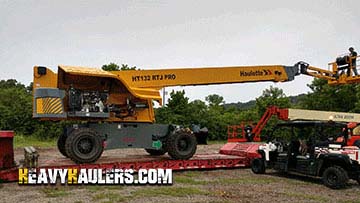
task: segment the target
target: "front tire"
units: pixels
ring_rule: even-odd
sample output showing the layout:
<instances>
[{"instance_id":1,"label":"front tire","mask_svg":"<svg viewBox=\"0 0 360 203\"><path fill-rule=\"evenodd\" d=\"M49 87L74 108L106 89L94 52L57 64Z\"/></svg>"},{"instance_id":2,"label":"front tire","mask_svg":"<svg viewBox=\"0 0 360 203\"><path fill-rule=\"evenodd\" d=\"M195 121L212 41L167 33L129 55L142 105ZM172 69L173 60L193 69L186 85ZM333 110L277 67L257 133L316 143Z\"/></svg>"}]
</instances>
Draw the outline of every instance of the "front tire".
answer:
<instances>
[{"instance_id":1,"label":"front tire","mask_svg":"<svg viewBox=\"0 0 360 203\"><path fill-rule=\"evenodd\" d=\"M66 140L65 145L66 152L73 161L77 163L91 163L97 161L101 155L104 149L103 145L103 141L101 137L93 130L89 128L80 128L72 131L68 136Z\"/></svg>"},{"instance_id":2,"label":"front tire","mask_svg":"<svg viewBox=\"0 0 360 203\"><path fill-rule=\"evenodd\" d=\"M251 169L253 173L258 174L264 174L266 169L265 168L265 164L263 159L259 158L256 158L251 161Z\"/></svg>"},{"instance_id":3,"label":"front tire","mask_svg":"<svg viewBox=\"0 0 360 203\"><path fill-rule=\"evenodd\" d=\"M196 138L193 133L181 131L175 133L170 135L169 136L167 140L166 145L168 153L173 159L180 160L184 160L189 159L195 154L197 147L197 143Z\"/></svg>"},{"instance_id":4,"label":"front tire","mask_svg":"<svg viewBox=\"0 0 360 203\"><path fill-rule=\"evenodd\" d=\"M323 177L322 177L324 185L325 185L330 188L335 189L337 189L344 188L349 179L347 173L342 167L337 166L334 166L326 168L323 174Z\"/></svg>"},{"instance_id":5,"label":"front tire","mask_svg":"<svg viewBox=\"0 0 360 203\"><path fill-rule=\"evenodd\" d=\"M57 147L60 153L64 156L68 158L69 157L67 153L66 152L65 145L67 137L67 134L66 136L65 132L59 136L57 142Z\"/></svg>"}]
</instances>

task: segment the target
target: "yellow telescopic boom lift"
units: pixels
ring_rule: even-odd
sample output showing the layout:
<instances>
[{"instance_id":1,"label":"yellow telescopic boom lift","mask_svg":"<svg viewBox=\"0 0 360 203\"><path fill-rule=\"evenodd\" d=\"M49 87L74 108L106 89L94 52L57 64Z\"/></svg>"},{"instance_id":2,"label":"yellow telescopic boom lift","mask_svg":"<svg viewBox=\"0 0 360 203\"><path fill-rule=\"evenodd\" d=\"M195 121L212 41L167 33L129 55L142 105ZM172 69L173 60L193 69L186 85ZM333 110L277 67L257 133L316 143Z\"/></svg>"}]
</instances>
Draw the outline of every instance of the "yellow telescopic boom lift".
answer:
<instances>
[{"instance_id":1,"label":"yellow telescopic boom lift","mask_svg":"<svg viewBox=\"0 0 360 203\"><path fill-rule=\"evenodd\" d=\"M135 148L143 148L152 155L161 155L167 152L173 159L190 159L196 151L196 138L192 132L184 128L175 125L161 124L154 124L155 120L153 105L153 101L158 101L161 105L160 89L169 86L203 85L268 81L279 82L291 81L300 73L298 65L292 66L274 65L194 68L183 68L148 70L133 70L108 72L100 69L68 66L59 65L57 74L45 67L38 66L34 67L34 90L33 117L43 120L68 120L81 121L81 124L68 126L58 140L59 151L65 156L78 163L84 163L95 162L101 155L104 149L109 149L130 147Z\"/></svg>"}]
</instances>

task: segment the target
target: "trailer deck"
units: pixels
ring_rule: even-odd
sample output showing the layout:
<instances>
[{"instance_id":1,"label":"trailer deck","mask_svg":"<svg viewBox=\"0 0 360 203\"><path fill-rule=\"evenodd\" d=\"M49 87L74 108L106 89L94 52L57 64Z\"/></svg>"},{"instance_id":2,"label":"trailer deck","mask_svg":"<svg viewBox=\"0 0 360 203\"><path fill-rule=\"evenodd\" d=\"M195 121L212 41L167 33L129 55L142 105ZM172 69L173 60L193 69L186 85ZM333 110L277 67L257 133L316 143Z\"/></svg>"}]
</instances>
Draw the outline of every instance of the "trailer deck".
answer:
<instances>
[{"instance_id":1,"label":"trailer deck","mask_svg":"<svg viewBox=\"0 0 360 203\"><path fill-rule=\"evenodd\" d=\"M188 160L173 160L168 155L156 156L151 156L141 149L121 149L105 151L104 154L97 162L89 164L76 164L68 158L62 157L56 148L42 149L41 148L37 150L39 156L37 166L37 168L42 168L63 169L67 168L78 169L85 168L92 169L96 168L101 169L111 169L115 168L122 169L131 169L135 170L143 169L158 168L171 169L176 171L183 170L212 169L237 168L249 167L251 160L257 156L257 146L261 143L227 143L219 149L221 145L212 146L214 145L199 146L198 153ZM7 182L18 181L18 169L23 167L18 164L1 168L0 169L0 182ZM14 157L16 163L20 163L24 156L21 149L16 149L15 152L12 148L8 148L13 151L1 151L2 154L7 154ZM0 141L6 139L8 145L12 144L11 138L7 132L7 137L0 137Z\"/></svg>"}]
</instances>

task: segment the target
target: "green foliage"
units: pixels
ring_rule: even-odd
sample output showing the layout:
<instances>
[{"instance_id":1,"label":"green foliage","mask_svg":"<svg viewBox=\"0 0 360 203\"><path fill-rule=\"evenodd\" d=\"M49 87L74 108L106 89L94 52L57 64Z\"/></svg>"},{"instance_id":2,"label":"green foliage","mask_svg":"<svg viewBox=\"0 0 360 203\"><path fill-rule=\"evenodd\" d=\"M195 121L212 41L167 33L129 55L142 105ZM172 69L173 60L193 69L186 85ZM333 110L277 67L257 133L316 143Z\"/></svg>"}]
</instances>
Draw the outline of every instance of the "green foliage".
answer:
<instances>
[{"instance_id":1,"label":"green foliage","mask_svg":"<svg viewBox=\"0 0 360 203\"><path fill-rule=\"evenodd\" d=\"M20 132L26 134L32 131L32 113L31 111L32 107L31 103L32 99L28 92L26 91L25 87L20 87L12 86L14 87L2 88L0 90L0 113L1 117L0 124L0 129L7 130L16 129Z\"/></svg>"},{"instance_id":2,"label":"green foliage","mask_svg":"<svg viewBox=\"0 0 360 203\"><path fill-rule=\"evenodd\" d=\"M270 86L270 88L263 91L263 93L260 97L256 99L256 107L258 112L260 116L264 114L268 106L277 106L281 108L287 108L291 106L290 100L289 99L283 92L283 90L276 87L274 87Z\"/></svg>"},{"instance_id":3,"label":"green foliage","mask_svg":"<svg viewBox=\"0 0 360 203\"><path fill-rule=\"evenodd\" d=\"M30 93L25 86L17 82L16 80L11 79L6 81L1 79L0 84L0 129L5 130L11 130L15 129L19 132L23 134L29 134L34 130L32 118L32 98Z\"/></svg>"},{"instance_id":4,"label":"green foliage","mask_svg":"<svg viewBox=\"0 0 360 203\"><path fill-rule=\"evenodd\" d=\"M220 96L216 94L211 94L213 95L208 95L205 99L209 104L209 106L219 106L220 104L224 104L225 102L222 96Z\"/></svg>"},{"instance_id":5,"label":"green foliage","mask_svg":"<svg viewBox=\"0 0 360 203\"><path fill-rule=\"evenodd\" d=\"M179 124L188 127L192 124L196 124L209 129L209 139L214 140L223 140L227 138L227 126L239 124L242 122L257 122L265 111L268 106L275 105L284 108L290 107L291 105L289 98L284 94L282 90L278 88L270 87L270 89L266 89L260 97L256 99L256 105L252 108L245 110L241 110L233 106L228 108L224 107L225 102L222 96L214 94L207 96L205 99L208 104L200 100L195 100L189 103L189 99L185 96L185 91L171 92L170 97L166 106L156 109L155 113L157 122L171 124ZM265 134L277 123L276 119L272 119L264 130Z\"/></svg>"},{"instance_id":6,"label":"green foliage","mask_svg":"<svg viewBox=\"0 0 360 203\"><path fill-rule=\"evenodd\" d=\"M336 111L347 112L351 111L356 112L360 112L360 107L359 98L360 96L359 85L354 84L333 86L328 85L326 80L320 79L314 79L312 83L308 87L313 91L306 95L302 102L302 107L309 109L317 110Z\"/></svg>"},{"instance_id":7,"label":"green foliage","mask_svg":"<svg viewBox=\"0 0 360 203\"><path fill-rule=\"evenodd\" d=\"M102 66L102 69L106 71L116 71L120 70L120 69L119 65L118 65L114 63L109 63L111 64L106 64Z\"/></svg>"},{"instance_id":8,"label":"green foliage","mask_svg":"<svg viewBox=\"0 0 360 203\"><path fill-rule=\"evenodd\" d=\"M32 118L32 83L27 87L22 84L17 82L16 80L11 79L9 80L0 80L0 130L14 130L17 134L27 136L32 135L44 139L51 138L59 136L62 131L63 126L67 123L63 122L39 121Z\"/></svg>"},{"instance_id":9,"label":"green foliage","mask_svg":"<svg viewBox=\"0 0 360 203\"><path fill-rule=\"evenodd\" d=\"M127 70L135 70L137 69L136 66L131 67L126 64L121 64L121 67L118 65L114 63L109 63L111 64L106 64L102 66L102 69L106 71L112 71Z\"/></svg>"},{"instance_id":10,"label":"green foliage","mask_svg":"<svg viewBox=\"0 0 360 203\"><path fill-rule=\"evenodd\" d=\"M185 91L172 91L170 94L170 98L167 103L166 107L158 109L158 111L156 111L157 115L157 121L161 123L169 123L181 125L186 126L188 126L190 122L190 117L189 98L185 97Z\"/></svg>"},{"instance_id":11,"label":"green foliage","mask_svg":"<svg viewBox=\"0 0 360 203\"><path fill-rule=\"evenodd\" d=\"M209 130L209 139L214 140L223 140L227 138L227 126L238 124L242 121L257 120L258 118L257 113L255 109L241 111L234 107L225 109L224 106L225 101L224 101L223 97L215 94L210 95L205 98L208 104L200 100L195 100L189 103L189 99L185 96L185 91L179 91L175 92L173 90L170 94L167 105L155 110L157 123L178 124L189 128L193 124L199 125L202 127L207 127Z\"/></svg>"}]
</instances>

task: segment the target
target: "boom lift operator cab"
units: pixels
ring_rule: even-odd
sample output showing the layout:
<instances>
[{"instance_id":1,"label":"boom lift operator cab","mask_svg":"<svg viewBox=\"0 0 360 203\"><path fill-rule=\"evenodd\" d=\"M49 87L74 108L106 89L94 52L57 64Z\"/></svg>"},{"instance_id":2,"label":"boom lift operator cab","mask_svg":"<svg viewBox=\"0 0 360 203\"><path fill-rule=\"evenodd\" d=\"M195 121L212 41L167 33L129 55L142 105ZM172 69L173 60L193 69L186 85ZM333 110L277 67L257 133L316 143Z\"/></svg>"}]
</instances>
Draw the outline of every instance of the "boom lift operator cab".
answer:
<instances>
[{"instance_id":1,"label":"boom lift operator cab","mask_svg":"<svg viewBox=\"0 0 360 203\"><path fill-rule=\"evenodd\" d=\"M153 107L153 100L162 103L159 91L162 87L173 86L200 85L268 81L279 82L292 81L299 71L297 66L272 65L268 66L227 67L141 70L115 71L110 72L99 69L67 66L59 66L57 74L45 67L38 66L34 67L34 84L33 117L42 120L66 120L79 123L67 127L58 140L58 149L65 156L78 163L84 163L95 162L101 155L104 149L127 148L144 148L150 155L162 155L167 152L174 159L190 159L196 151L197 142L193 132L187 128L168 124L155 124L155 119Z\"/></svg>"}]
</instances>

